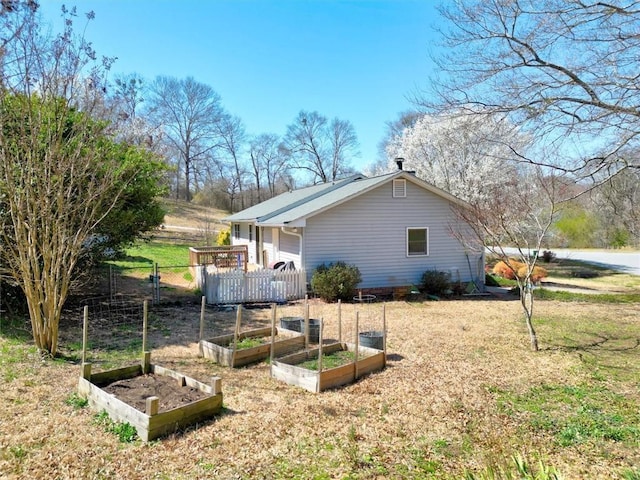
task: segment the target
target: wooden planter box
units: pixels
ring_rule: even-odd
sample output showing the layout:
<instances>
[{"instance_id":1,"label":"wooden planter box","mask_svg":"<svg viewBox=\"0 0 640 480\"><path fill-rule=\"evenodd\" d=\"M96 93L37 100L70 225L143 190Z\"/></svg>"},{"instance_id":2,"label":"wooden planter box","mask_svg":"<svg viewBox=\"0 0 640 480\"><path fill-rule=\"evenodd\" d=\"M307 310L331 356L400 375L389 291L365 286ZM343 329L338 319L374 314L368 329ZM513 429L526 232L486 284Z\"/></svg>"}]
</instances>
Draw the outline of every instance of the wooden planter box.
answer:
<instances>
[{"instance_id":1,"label":"wooden planter box","mask_svg":"<svg viewBox=\"0 0 640 480\"><path fill-rule=\"evenodd\" d=\"M238 367L261 361L269 358L271 351L271 341L255 347L234 350L234 334L229 334L211 338L207 340L201 340L199 344L200 355L205 358L210 359L223 366ZM284 329L276 329L277 340L273 343L275 356L304 348L305 337L300 333ZM271 326L259 329L246 331L239 334L237 339L271 337Z\"/></svg>"},{"instance_id":2,"label":"wooden planter box","mask_svg":"<svg viewBox=\"0 0 640 480\"><path fill-rule=\"evenodd\" d=\"M385 353L376 349L345 343L337 343L323 347L323 353L329 354L341 350L358 351L358 360L330 369L324 369L320 372L296 366L310 359L318 358L319 348L315 348L310 350L286 356L273 361L271 367L271 376L292 385L299 386L311 392L318 392L352 383L361 377L370 373L381 370L385 367Z\"/></svg>"},{"instance_id":3,"label":"wooden planter box","mask_svg":"<svg viewBox=\"0 0 640 480\"><path fill-rule=\"evenodd\" d=\"M83 375L79 379L78 394L89 401L89 406L98 411L105 410L113 421L131 424L135 428L140 439L146 442L176 431L212 417L221 411L223 398L220 378L216 377L212 378L212 385L208 385L169 369L148 363L92 374L90 364L84 364ZM105 391L101 388L115 381L120 380L134 378L145 373L168 376L176 379L176 387L183 385L198 389L210 396L163 412L158 412L158 397L147 397L147 412L140 411Z\"/></svg>"}]
</instances>

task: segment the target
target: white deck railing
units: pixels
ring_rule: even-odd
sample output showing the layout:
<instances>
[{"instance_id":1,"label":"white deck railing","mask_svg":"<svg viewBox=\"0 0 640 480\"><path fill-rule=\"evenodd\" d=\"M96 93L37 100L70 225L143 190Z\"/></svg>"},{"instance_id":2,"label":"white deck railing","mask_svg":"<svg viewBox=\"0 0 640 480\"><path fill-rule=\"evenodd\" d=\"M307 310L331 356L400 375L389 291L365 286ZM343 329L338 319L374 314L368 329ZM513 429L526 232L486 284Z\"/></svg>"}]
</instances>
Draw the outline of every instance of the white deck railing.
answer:
<instances>
[{"instance_id":1,"label":"white deck railing","mask_svg":"<svg viewBox=\"0 0 640 480\"><path fill-rule=\"evenodd\" d=\"M306 291L306 274L305 270L283 271L277 271L269 269L245 272L241 270L221 271L211 266L197 266L196 271L197 282L206 298L207 304L262 302L281 302L304 298Z\"/></svg>"}]
</instances>

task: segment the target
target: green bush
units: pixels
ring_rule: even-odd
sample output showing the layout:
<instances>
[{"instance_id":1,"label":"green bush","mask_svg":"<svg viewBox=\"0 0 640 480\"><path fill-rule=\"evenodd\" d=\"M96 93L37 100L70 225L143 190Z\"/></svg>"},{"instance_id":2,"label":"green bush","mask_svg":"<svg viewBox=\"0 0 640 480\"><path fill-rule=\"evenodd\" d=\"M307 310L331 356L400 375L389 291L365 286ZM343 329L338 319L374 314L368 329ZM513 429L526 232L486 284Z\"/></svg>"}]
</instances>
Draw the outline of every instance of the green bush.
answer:
<instances>
[{"instance_id":1,"label":"green bush","mask_svg":"<svg viewBox=\"0 0 640 480\"><path fill-rule=\"evenodd\" d=\"M354 265L348 265L344 262L336 262L328 265L322 264L316 268L312 276L311 285L313 292L326 301L347 300L351 299L355 294L357 284L361 282L361 275L359 269Z\"/></svg>"},{"instance_id":2,"label":"green bush","mask_svg":"<svg viewBox=\"0 0 640 480\"><path fill-rule=\"evenodd\" d=\"M432 270L428 270L422 275L421 282L423 292L428 294L437 295L443 295L451 292L451 281L449 273L447 272Z\"/></svg>"}]
</instances>

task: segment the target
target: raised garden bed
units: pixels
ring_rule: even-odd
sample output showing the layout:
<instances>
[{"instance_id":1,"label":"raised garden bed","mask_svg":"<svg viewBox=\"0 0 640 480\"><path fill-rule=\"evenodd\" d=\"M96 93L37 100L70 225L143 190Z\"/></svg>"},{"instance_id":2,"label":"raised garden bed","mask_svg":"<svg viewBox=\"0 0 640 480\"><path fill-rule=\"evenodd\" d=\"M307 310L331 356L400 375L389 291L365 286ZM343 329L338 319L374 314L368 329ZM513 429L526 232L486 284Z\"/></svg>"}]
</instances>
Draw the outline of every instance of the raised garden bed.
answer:
<instances>
[{"instance_id":1,"label":"raised garden bed","mask_svg":"<svg viewBox=\"0 0 640 480\"><path fill-rule=\"evenodd\" d=\"M320 347L286 356L273 361L271 365L271 376L288 384L298 386L312 392L318 392L352 383L361 377L370 373L381 370L385 367L385 352L375 349L347 343L336 343L322 347L323 362L322 371L318 371L318 362ZM351 352L353 355L345 355L340 365L326 368L325 363L329 361L327 357L337 352ZM315 365L308 363L313 360L317 361Z\"/></svg>"},{"instance_id":2,"label":"raised garden bed","mask_svg":"<svg viewBox=\"0 0 640 480\"><path fill-rule=\"evenodd\" d=\"M223 335L200 341L199 346L201 356L210 359L223 366L238 367L265 360L271 355L271 335L272 331L271 326L242 332L236 335L232 334ZM284 329L275 329L276 336L273 342L274 354L276 356L304 348L305 338L300 333ZM262 343L244 348L240 348L246 339L264 339Z\"/></svg>"},{"instance_id":3,"label":"raised garden bed","mask_svg":"<svg viewBox=\"0 0 640 480\"><path fill-rule=\"evenodd\" d=\"M135 428L140 439L146 442L176 431L212 417L221 411L223 398L220 378L214 376L210 386L175 371L149 363L150 356L147 352L142 364L91 374L91 364L87 363L83 364L83 373L78 382L78 394L88 400L90 407L98 411L105 410L113 421L129 423ZM161 409L163 399L155 395L152 389L144 399L144 411L118 397L117 389L111 388L112 394L108 390L110 385L144 376L164 377L161 382L166 390L166 378L174 380L174 388L178 391L182 389L186 393L180 397L188 399L182 404L176 403L176 397ZM141 402L131 401L139 406Z\"/></svg>"}]
</instances>

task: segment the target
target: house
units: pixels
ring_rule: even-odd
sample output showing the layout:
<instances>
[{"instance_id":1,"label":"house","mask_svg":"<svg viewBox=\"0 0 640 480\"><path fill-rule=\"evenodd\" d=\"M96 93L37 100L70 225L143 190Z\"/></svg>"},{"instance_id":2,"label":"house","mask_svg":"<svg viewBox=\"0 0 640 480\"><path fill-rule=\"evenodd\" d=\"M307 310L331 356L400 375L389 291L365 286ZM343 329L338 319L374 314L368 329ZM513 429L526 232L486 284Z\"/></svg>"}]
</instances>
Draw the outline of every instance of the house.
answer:
<instances>
[{"instance_id":1,"label":"house","mask_svg":"<svg viewBox=\"0 0 640 480\"><path fill-rule=\"evenodd\" d=\"M453 231L465 231L453 207L465 207L463 201L401 169L394 172L370 178L360 175L287 192L225 218L231 225L232 245L248 245L250 263L269 268L280 262L292 262L296 269L306 269L308 282L315 268L320 264L342 261L359 267L362 279L359 289L373 291L418 285L423 273L428 270L449 271L453 281L484 283L484 260L482 249L474 252L465 247Z\"/></svg>"}]
</instances>

